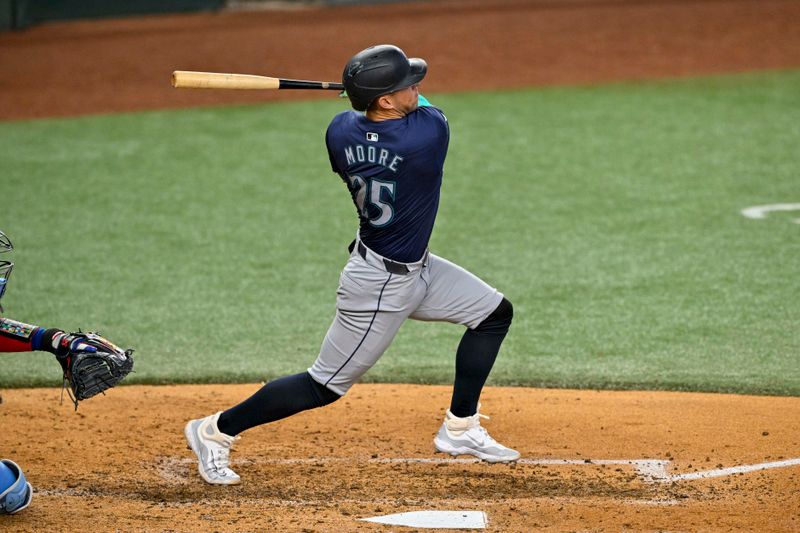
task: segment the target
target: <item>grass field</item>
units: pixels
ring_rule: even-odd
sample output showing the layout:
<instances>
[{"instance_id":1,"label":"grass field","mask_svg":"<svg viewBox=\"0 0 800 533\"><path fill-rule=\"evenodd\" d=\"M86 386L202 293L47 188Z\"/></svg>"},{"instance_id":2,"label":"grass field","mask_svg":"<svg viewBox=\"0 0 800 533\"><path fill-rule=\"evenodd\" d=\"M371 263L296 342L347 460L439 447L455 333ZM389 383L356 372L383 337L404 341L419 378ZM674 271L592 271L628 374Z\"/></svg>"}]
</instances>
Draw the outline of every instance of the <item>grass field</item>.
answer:
<instances>
[{"instance_id":1,"label":"grass field","mask_svg":"<svg viewBox=\"0 0 800 533\"><path fill-rule=\"evenodd\" d=\"M800 395L800 226L797 213L776 213L763 220L744 219L739 210L752 205L800 202L800 72L777 72L654 83L428 96L449 115L452 134L440 212L431 245L433 251L463 265L503 291L515 305L516 318L489 382L493 384L594 388L698 390ZM51 327L97 329L116 341L137 348L136 371L129 383L258 381L305 369L313 360L333 314L338 275L356 227L355 211L340 179L329 171L323 133L332 115L347 106L336 101L159 112L0 124L0 226L15 242L15 268L4 303L7 317ZM460 326L408 322L366 381L450 383ZM58 366L45 354L0 355L0 387L59 384Z\"/></svg>"}]
</instances>

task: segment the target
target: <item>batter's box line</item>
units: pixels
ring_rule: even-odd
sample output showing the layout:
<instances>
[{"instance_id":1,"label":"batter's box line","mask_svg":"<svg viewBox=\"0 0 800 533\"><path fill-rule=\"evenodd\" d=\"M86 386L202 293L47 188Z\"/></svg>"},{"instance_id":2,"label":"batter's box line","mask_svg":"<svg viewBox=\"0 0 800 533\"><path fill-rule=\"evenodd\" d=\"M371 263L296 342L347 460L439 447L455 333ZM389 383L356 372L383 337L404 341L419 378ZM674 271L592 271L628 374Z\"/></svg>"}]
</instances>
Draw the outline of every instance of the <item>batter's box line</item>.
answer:
<instances>
[{"instance_id":1,"label":"batter's box line","mask_svg":"<svg viewBox=\"0 0 800 533\"><path fill-rule=\"evenodd\" d=\"M645 482L664 483L719 477L770 469L787 467L800 465L800 458L764 463L671 475L668 470L672 461L655 459L577 459L523 458L515 462L519 465L544 466L587 466L591 465L610 466L632 466L636 472ZM352 464L364 463L371 464L475 464L483 462L475 458L374 458L364 460L356 458L314 457L308 458L267 459L261 458L255 459L245 458L233 461L233 465L263 464L282 465ZM161 457L157 459L160 478L174 482L184 477L175 471L195 464L197 459L191 458Z\"/></svg>"},{"instance_id":2,"label":"batter's box line","mask_svg":"<svg viewBox=\"0 0 800 533\"><path fill-rule=\"evenodd\" d=\"M737 474L743 474L757 471L795 466L800 466L800 458L793 458L785 460L763 463L730 467L704 471L671 475L664 479L658 479L655 481L669 482L686 481L727 476Z\"/></svg>"},{"instance_id":3,"label":"batter's box line","mask_svg":"<svg viewBox=\"0 0 800 533\"><path fill-rule=\"evenodd\" d=\"M782 468L800 465L800 458L794 458L780 461L730 467L704 471L671 475L668 471L671 461L654 459L519 459L516 464L534 465L631 465L645 482L664 483L695 480L747 473L769 469ZM370 462L378 462L409 463L413 462L424 463L479 463L478 459L409 458L408 458L395 459L374 460Z\"/></svg>"}]
</instances>

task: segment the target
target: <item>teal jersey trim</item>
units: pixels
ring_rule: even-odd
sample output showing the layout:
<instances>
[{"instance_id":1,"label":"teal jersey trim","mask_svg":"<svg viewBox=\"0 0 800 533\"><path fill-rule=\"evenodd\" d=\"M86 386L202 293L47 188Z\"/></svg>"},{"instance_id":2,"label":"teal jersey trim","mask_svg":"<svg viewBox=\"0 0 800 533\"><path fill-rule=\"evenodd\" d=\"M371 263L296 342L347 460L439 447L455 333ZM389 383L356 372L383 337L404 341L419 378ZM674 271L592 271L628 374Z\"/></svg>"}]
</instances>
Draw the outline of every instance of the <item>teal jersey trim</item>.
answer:
<instances>
[{"instance_id":1,"label":"teal jersey trim","mask_svg":"<svg viewBox=\"0 0 800 533\"><path fill-rule=\"evenodd\" d=\"M418 106L432 106L432 105L422 94L418 94Z\"/></svg>"}]
</instances>

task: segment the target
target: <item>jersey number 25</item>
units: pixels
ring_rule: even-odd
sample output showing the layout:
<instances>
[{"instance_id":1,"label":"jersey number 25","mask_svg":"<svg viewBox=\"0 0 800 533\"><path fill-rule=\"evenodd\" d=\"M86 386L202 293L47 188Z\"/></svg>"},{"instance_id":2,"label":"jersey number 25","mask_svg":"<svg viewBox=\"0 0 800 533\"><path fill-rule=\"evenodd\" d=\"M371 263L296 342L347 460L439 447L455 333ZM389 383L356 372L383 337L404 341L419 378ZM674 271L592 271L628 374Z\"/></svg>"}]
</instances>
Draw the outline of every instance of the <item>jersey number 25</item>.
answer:
<instances>
[{"instance_id":1,"label":"jersey number 25","mask_svg":"<svg viewBox=\"0 0 800 533\"><path fill-rule=\"evenodd\" d=\"M394 200L396 183L392 181L384 181L376 179L365 179L357 175L348 175L351 185L351 192L357 207L362 216L367 219L372 226L381 227L390 223L394 217L394 209L392 204Z\"/></svg>"}]
</instances>

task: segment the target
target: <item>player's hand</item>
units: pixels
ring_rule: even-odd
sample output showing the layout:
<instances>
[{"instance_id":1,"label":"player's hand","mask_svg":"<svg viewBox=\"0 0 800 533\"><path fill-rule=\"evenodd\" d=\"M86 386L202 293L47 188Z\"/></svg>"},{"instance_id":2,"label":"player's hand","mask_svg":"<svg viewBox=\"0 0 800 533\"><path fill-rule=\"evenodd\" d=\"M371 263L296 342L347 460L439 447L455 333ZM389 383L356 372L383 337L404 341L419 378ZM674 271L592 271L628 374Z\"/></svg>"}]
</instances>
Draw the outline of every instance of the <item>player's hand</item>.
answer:
<instances>
[{"instance_id":1,"label":"player's hand","mask_svg":"<svg viewBox=\"0 0 800 533\"><path fill-rule=\"evenodd\" d=\"M60 342L61 346L68 348L66 354L56 356L62 366L64 373L64 386L69 385L69 392L77 410L78 401L90 398L115 386L133 370L132 349L124 350L104 337L92 332L85 333L78 332L66 335Z\"/></svg>"},{"instance_id":2,"label":"player's hand","mask_svg":"<svg viewBox=\"0 0 800 533\"><path fill-rule=\"evenodd\" d=\"M86 336L77 336L74 334L70 334L65 338L64 342L68 347L69 352L74 353L97 353L97 347L89 345L83 342Z\"/></svg>"}]
</instances>

